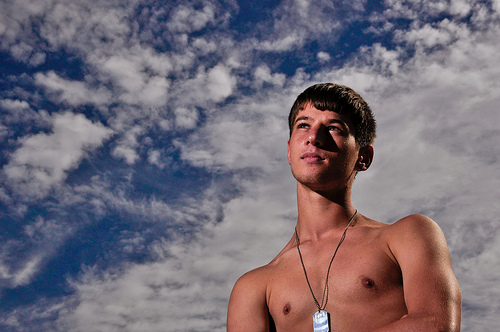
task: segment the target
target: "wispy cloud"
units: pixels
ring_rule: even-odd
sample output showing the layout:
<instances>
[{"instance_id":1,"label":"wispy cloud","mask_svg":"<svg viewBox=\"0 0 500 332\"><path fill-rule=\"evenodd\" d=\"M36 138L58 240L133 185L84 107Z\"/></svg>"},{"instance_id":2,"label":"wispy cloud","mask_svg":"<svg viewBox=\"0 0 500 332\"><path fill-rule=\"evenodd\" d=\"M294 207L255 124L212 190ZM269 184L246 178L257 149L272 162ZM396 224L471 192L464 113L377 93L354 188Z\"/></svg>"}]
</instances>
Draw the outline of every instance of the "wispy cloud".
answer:
<instances>
[{"instance_id":1,"label":"wispy cloud","mask_svg":"<svg viewBox=\"0 0 500 332\"><path fill-rule=\"evenodd\" d=\"M102 145L103 141L111 135L112 131L99 124L94 124L82 115L68 112L60 114L55 114L53 118L53 129L51 134L41 133L21 139L20 146L12 155L9 162L4 166L3 171L12 187L27 197L42 198L47 194L49 190L63 183L67 176L68 171L77 167L81 159L85 156L86 152Z\"/></svg>"}]
</instances>

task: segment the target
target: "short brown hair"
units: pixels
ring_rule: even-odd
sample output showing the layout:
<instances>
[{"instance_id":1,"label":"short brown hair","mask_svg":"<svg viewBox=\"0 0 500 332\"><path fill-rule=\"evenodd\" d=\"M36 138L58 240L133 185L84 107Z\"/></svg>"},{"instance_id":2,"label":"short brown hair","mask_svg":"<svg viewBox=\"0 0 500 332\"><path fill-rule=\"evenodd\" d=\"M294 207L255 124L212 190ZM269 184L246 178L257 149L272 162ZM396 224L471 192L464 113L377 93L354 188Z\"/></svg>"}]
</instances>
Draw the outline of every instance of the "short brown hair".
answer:
<instances>
[{"instance_id":1,"label":"short brown hair","mask_svg":"<svg viewBox=\"0 0 500 332\"><path fill-rule=\"evenodd\" d=\"M291 137L295 120L299 112L304 109L307 105L312 105L317 109L322 111L326 110L333 111L339 114L346 114L354 124L355 128L355 137L357 144L361 147L365 147L372 144L376 135L376 123L371 109L361 96L349 87L332 83L321 83L309 87L298 96L292 107L288 118L290 134Z\"/></svg>"}]
</instances>

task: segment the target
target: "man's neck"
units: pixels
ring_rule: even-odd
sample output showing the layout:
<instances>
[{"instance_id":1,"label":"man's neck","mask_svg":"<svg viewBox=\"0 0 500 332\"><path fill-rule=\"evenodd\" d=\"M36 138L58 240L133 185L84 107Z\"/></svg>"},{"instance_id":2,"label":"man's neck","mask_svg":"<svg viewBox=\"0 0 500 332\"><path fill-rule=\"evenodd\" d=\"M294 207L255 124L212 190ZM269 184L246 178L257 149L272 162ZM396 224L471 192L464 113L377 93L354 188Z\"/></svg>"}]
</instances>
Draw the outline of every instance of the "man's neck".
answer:
<instances>
[{"instance_id":1,"label":"man's neck","mask_svg":"<svg viewBox=\"0 0 500 332\"><path fill-rule=\"evenodd\" d=\"M315 191L303 186L299 183L297 187L298 218L297 223L297 230L302 240L308 240L317 241L332 231L341 231L345 228L356 211L351 202L351 193L350 188L337 192L322 193Z\"/></svg>"}]
</instances>

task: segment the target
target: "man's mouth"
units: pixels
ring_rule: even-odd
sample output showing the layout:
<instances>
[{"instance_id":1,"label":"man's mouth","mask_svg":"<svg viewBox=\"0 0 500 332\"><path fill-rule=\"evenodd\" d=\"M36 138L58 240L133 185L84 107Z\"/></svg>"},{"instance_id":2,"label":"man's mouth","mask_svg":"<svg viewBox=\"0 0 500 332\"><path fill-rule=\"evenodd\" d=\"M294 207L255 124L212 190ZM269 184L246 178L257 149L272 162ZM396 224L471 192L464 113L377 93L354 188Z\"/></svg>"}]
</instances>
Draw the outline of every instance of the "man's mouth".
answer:
<instances>
[{"instance_id":1,"label":"man's mouth","mask_svg":"<svg viewBox=\"0 0 500 332\"><path fill-rule=\"evenodd\" d=\"M321 157L319 154L311 152L307 152L302 155L301 158L302 159L308 162L317 162L322 161L326 158Z\"/></svg>"}]
</instances>

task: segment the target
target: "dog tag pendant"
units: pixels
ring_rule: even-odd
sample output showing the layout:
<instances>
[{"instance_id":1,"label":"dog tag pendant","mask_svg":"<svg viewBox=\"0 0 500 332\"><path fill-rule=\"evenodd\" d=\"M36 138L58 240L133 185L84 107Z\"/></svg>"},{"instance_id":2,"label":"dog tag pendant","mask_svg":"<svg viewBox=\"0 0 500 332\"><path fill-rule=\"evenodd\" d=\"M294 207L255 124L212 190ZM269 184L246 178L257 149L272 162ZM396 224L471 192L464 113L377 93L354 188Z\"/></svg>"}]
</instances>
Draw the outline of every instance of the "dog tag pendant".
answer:
<instances>
[{"instance_id":1,"label":"dog tag pendant","mask_svg":"<svg viewBox=\"0 0 500 332\"><path fill-rule=\"evenodd\" d=\"M327 311L323 310L318 310L313 316L313 322L314 332L329 332L329 324L328 317L329 315Z\"/></svg>"}]
</instances>

